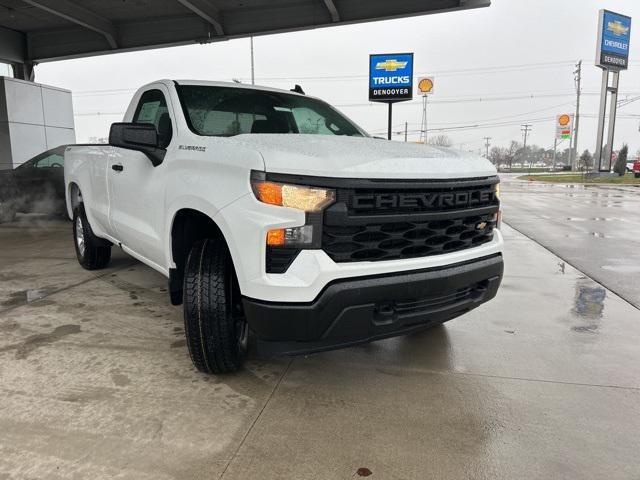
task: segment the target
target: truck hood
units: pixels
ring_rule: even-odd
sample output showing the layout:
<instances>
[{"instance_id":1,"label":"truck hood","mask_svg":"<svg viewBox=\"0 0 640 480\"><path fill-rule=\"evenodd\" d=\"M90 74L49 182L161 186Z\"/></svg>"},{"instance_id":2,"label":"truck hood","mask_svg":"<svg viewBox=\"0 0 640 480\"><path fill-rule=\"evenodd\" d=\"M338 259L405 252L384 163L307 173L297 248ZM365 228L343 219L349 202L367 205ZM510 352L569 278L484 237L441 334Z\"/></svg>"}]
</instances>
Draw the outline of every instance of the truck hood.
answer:
<instances>
[{"instance_id":1,"label":"truck hood","mask_svg":"<svg viewBox=\"0 0 640 480\"><path fill-rule=\"evenodd\" d=\"M243 134L232 138L246 147L257 151L263 156L266 172L317 176L351 178L401 178L405 179L434 178L464 178L496 175L496 171L492 164L484 158L465 152L439 147L361 137L347 137L297 134Z\"/></svg>"}]
</instances>

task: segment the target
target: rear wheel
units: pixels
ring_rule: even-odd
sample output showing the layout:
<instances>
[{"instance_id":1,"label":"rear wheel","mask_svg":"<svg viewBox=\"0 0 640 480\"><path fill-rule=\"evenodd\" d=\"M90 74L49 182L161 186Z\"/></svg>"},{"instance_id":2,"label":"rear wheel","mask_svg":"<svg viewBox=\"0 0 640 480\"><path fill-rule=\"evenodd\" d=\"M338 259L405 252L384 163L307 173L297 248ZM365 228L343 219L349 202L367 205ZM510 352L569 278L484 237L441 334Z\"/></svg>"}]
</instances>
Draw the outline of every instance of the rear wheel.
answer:
<instances>
[{"instance_id":1,"label":"rear wheel","mask_svg":"<svg viewBox=\"0 0 640 480\"><path fill-rule=\"evenodd\" d=\"M208 373L225 373L237 371L243 364L247 351L249 329L243 311L239 287L231 259L225 242L221 239L206 239L195 243L188 257L184 278L183 293L185 332L191 360L198 370Z\"/></svg>"},{"instance_id":2,"label":"rear wheel","mask_svg":"<svg viewBox=\"0 0 640 480\"><path fill-rule=\"evenodd\" d=\"M74 210L73 221L73 232L75 249L78 261L82 267L88 270L95 270L105 268L109 263L111 256L111 246L108 241L95 236L87 219L83 204L79 204Z\"/></svg>"}]
</instances>

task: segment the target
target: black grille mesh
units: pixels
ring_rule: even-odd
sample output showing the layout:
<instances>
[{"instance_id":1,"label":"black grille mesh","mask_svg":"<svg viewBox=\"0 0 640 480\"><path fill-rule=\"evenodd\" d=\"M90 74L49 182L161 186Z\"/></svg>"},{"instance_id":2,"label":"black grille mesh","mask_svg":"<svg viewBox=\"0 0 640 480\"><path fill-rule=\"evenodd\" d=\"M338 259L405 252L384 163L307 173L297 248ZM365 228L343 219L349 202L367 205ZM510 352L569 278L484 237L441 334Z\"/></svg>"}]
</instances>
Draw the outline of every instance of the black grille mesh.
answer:
<instances>
[{"instance_id":1,"label":"black grille mesh","mask_svg":"<svg viewBox=\"0 0 640 480\"><path fill-rule=\"evenodd\" d=\"M345 262L400 259L448 253L472 247L491 241L495 224L493 214L479 216L470 216L452 219L417 222L395 222L373 223L365 225L323 225L323 249L335 262Z\"/></svg>"}]
</instances>

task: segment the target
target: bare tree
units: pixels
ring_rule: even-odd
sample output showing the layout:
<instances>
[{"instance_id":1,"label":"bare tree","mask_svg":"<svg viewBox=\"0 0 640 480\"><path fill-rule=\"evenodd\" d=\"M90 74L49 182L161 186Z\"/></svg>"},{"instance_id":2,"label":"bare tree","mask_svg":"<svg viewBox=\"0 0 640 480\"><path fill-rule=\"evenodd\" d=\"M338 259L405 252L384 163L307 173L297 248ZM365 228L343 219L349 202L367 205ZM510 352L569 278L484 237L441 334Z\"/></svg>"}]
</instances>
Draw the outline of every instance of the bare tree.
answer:
<instances>
[{"instance_id":1,"label":"bare tree","mask_svg":"<svg viewBox=\"0 0 640 480\"><path fill-rule=\"evenodd\" d=\"M580 163L580 167L583 171L587 172L591 170L593 166L593 157L587 148L582 154L579 159Z\"/></svg>"},{"instance_id":2,"label":"bare tree","mask_svg":"<svg viewBox=\"0 0 640 480\"><path fill-rule=\"evenodd\" d=\"M430 138L428 142L431 145L445 147L451 147L453 143L452 142L450 138L447 135L441 134Z\"/></svg>"},{"instance_id":3,"label":"bare tree","mask_svg":"<svg viewBox=\"0 0 640 480\"><path fill-rule=\"evenodd\" d=\"M489 160L495 165L497 169L500 169L502 164L506 163L507 157L507 148L495 146L491 148L489 155Z\"/></svg>"},{"instance_id":4,"label":"bare tree","mask_svg":"<svg viewBox=\"0 0 640 480\"><path fill-rule=\"evenodd\" d=\"M507 162L509 166L509 170L511 170L513 161L517 154L520 149L522 148L520 143L516 141L511 141L509 145L506 150L506 162Z\"/></svg>"}]
</instances>

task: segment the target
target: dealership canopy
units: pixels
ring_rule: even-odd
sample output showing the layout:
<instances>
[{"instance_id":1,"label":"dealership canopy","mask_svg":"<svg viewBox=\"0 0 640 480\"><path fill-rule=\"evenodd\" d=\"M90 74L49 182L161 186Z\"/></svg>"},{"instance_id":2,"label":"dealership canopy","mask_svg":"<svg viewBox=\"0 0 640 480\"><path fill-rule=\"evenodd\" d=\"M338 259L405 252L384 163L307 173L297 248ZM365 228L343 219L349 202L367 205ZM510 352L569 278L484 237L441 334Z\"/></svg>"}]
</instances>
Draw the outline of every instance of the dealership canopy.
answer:
<instances>
[{"instance_id":1,"label":"dealership canopy","mask_svg":"<svg viewBox=\"0 0 640 480\"><path fill-rule=\"evenodd\" d=\"M0 61L13 64L17 77L27 78L31 75L33 63L62 59L193 43L204 43L254 35L301 30L334 25L349 24L490 6L490 0L339 0L0 0Z\"/></svg>"}]
</instances>

